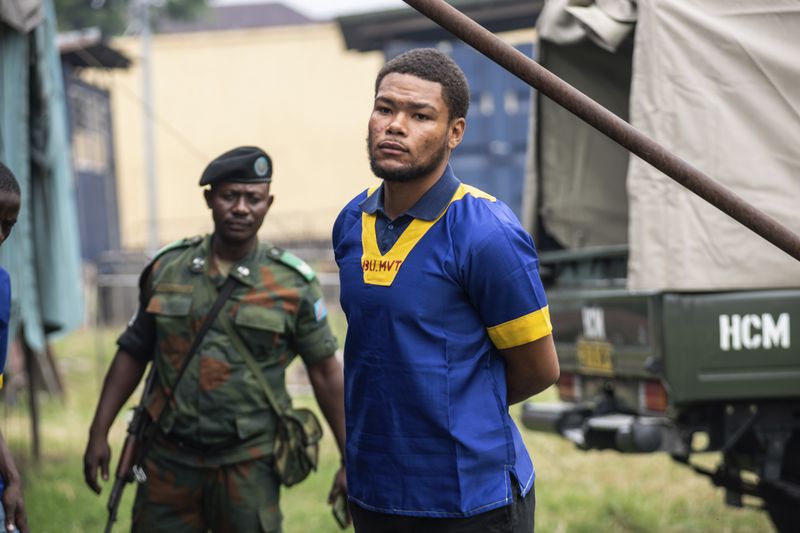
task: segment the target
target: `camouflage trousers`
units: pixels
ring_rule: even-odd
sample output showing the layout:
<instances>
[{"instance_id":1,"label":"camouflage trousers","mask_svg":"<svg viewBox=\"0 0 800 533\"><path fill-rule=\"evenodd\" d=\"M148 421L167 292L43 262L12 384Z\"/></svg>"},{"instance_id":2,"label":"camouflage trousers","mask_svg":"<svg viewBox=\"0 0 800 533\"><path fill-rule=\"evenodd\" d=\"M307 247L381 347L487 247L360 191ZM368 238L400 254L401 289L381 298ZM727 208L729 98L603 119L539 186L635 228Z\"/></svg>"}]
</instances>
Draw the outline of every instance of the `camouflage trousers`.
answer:
<instances>
[{"instance_id":1,"label":"camouflage trousers","mask_svg":"<svg viewBox=\"0 0 800 533\"><path fill-rule=\"evenodd\" d=\"M132 531L136 533L201 533L280 532L282 518L279 507L280 484L274 472L272 458L265 457L233 464L210 468L198 468L175 462L156 446L150 452L145 464L147 481L138 486L133 510Z\"/></svg>"}]
</instances>

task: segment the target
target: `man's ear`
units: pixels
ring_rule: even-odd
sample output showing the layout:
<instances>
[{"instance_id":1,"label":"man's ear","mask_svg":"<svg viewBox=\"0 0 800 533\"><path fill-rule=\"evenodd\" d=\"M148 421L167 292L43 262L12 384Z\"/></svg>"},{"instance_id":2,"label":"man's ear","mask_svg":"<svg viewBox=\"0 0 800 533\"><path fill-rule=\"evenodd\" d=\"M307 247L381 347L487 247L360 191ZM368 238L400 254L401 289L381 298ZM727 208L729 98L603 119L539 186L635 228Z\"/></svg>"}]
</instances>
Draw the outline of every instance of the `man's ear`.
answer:
<instances>
[{"instance_id":1,"label":"man's ear","mask_svg":"<svg viewBox=\"0 0 800 533\"><path fill-rule=\"evenodd\" d=\"M204 190L204 197L208 208L211 209L211 200L213 193L212 189L210 188L209 188Z\"/></svg>"},{"instance_id":2,"label":"man's ear","mask_svg":"<svg viewBox=\"0 0 800 533\"><path fill-rule=\"evenodd\" d=\"M449 126L448 141L448 145L451 150L455 149L461 142L465 133L466 123L465 118L461 117L452 121Z\"/></svg>"},{"instance_id":3,"label":"man's ear","mask_svg":"<svg viewBox=\"0 0 800 533\"><path fill-rule=\"evenodd\" d=\"M267 203L268 203L267 212L268 212L274 201L274 195L269 195Z\"/></svg>"}]
</instances>

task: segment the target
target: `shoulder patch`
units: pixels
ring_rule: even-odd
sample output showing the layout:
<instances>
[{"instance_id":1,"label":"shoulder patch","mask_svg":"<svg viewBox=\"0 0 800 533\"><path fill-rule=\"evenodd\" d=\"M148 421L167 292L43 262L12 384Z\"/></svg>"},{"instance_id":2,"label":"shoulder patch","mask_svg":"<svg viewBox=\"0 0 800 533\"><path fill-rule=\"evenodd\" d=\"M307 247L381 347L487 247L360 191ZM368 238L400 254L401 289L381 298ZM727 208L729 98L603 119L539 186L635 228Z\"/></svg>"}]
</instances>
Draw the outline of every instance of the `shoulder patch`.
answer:
<instances>
[{"instance_id":1,"label":"shoulder patch","mask_svg":"<svg viewBox=\"0 0 800 533\"><path fill-rule=\"evenodd\" d=\"M316 275L313 269L303 260L291 253L275 246L274 246L269 249L269 253L271 257L296 271L301 275L309 282L315 279Z\"/></svg>"},{"instance_id":2,"label":"shoulder patch","mask_svg":"<svg viewBox=\"0 0 800 533\"><path fill-rule=\"evenodd\" d=\"M181 239L167 245L158 250L148 262L140 275L139 281L140 293L140 297L143 297L145 290L145 286L146 280L158 259L170 251L196 246L202 242L203 238L202 236L195 236L193 237Z\"/></svg>"}]
</instances>

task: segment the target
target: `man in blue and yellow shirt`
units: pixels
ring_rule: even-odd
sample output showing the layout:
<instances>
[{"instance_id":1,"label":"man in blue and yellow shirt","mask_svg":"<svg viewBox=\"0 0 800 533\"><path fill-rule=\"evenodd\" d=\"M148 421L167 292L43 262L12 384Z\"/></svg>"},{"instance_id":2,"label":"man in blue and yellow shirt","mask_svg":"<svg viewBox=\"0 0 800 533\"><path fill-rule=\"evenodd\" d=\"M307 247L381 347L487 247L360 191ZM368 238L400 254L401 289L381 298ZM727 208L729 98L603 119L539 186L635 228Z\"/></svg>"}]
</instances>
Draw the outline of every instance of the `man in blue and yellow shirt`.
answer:
<instances>
[{"instance_id":1,"label":"man in blue and yellow shirt","mask_svg":"<svg viewBox=\"0 0 800 533\"><path fill-rule=\"evenodd\" d=\"M357 531L533 531L534 467L508 408L554 384L559 372L545 294L540 280L534 243L508 207L491 196L459 181L448 164L450 153L463 140L470 93L463 72L449 57L435 50L418 48L388 62L378 74L367 142L372 170L383 183L355 197L340 213L333 230L333 242L341 280L341 303L348 320L345 356L346 465L352 517Z\"/></svg>"},{"instance_id":2,"label":"man in blue and yellow shirt","mask_svg":"<svg viewBox=\"0 0 800 533\"><path fill-rule=\"evenodd\" d=\"M21 488L21 478L4 438L0 434L0 527L10 533L17 532L28 533L27 516ZM0 246L10 235L19 215L21 204L21 192L19 184L10 169L0 162ZM10 277L4 269L0 266L0 389L3 385L3 373L5 368L9 331L11 296Z\"/></svg>"}]
</instances>

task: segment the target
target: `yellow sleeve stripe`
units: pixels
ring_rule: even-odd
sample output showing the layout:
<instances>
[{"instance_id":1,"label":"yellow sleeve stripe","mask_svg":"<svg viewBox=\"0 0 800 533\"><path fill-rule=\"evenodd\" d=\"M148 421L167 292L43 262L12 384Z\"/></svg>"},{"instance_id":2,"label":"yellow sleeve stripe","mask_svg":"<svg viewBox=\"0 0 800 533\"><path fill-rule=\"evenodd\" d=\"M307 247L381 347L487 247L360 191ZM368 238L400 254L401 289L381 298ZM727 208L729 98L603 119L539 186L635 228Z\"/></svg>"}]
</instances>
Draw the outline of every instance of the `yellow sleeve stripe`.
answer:
<instances>
[{"instance_id":1,"label":"yellow sleeve stripe","mask_svg":"<svg viewBox=\"0 0 800 533\"><path fill-rule=\"evenodd\" d=\"M0 374L0 389L2 389L4 384L4 376L1 372Z\"/></svg>"},{"instance_id":2,"label":"yellow sleeve stripe","mask_svg":"<svg viewBox=\"0 0 800 533\"><path fill-rule=\"evenodd\" d=\"M538 310L523 316L487 329L488 334L495 346L499 349L506 349L516 347L539 339L548 335L552 332L552 326L549 312L549 308L546 306Z\"/></svg>"}]
</instances>

